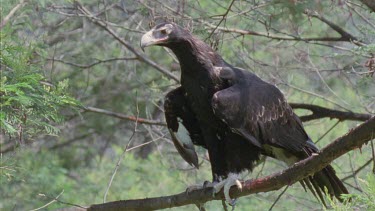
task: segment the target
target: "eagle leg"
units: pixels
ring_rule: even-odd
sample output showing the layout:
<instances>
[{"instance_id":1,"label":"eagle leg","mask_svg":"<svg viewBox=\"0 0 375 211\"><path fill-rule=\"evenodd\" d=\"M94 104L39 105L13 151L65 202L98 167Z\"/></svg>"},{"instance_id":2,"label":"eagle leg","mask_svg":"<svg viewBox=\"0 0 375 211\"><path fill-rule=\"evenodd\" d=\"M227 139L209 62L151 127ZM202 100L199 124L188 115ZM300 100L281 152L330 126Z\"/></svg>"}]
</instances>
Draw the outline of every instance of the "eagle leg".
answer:
<instances>
[{"instance_id":1,"label":"eagle leg","mask_svg":"<svg viewBox=\"0 0 375 211\"><path fill-rule=\"evenodd\" d=\"M228 205L234 206L236 201L236 199L231 199L229 193L231 187L233 186L237 186L238 189L242 190L242 185L240 181L239 182L240 176L237 174L233 173L229 173L228 177L225 179L219 182L215 185L214 186L214 192L215 194L218 193L223 189L225 200L230 204Z\"/></svg>"}]
</instances>

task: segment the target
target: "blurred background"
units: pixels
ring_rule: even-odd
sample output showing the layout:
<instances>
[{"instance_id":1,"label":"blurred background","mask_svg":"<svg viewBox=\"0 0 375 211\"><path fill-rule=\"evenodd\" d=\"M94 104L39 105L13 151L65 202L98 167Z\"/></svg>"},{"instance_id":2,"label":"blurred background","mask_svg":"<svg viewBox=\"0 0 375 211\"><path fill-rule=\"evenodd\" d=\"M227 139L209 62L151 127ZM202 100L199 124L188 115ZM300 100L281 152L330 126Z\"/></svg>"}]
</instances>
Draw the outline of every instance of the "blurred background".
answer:
<instances>
[{"instance_id":1,"label":"blurred background","mask_svg":"<svg viewBox=\"0 0 375 211\"><path fill-rule=\"evenodd\" d=\"M183 192L188 185L199 184L211 179L210 165L204 149L198 148L201 168L197 170L185 163L174 148L164 122L163 99L166 93L177 86L180 73L178 61L168 48L151 47L142 52L139 46L141 36L153 26L161 21L173 21L189 30L214 48L229 63L252 72L281 89L290 103L312 104L335 110L373 115L375 111L375 43L375 6L371 0L331 0L327 1L287 0L224 0L200 1L190 0L79 0L1 0L1 55L0 120L1 124L0 145L0 210L30 210L40 208L47 210L69 207L73 204L84 206L109 201L162 196ZM375 208L374 146L371 142L360 149L352 151L336 160L332 165L356 198L350 205L342 205L335 201L329 202L337 210L359 210ZM323 210L322 205L298 184L293 184L284 194L282 190L241 197L237 203L237 210L279 210ZM303 122L308 133L321 149L364 121L320 117ZM266 176L286 168L285 164L270 158L263 158L252 173L244 173L243 178L248 179ZM213 201L206 204L208 210L223 210L221 201ZM295 109L299 116L311 115L311 110ZM196 206L190 205L171 210L197 210Z\"/></svg>"}]
</instances>

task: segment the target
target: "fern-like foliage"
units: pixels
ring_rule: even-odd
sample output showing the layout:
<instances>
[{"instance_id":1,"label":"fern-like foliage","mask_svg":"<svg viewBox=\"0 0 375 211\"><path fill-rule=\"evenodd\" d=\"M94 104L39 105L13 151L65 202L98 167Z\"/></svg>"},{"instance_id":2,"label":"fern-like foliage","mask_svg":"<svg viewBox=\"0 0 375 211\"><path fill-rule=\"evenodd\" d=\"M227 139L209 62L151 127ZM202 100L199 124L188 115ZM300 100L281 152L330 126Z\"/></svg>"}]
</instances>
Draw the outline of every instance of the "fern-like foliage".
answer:
<instances>
[{"instance_id":1,"label":"fern-like foliage","mask_svg":"<svg viewBox=\"0 0 375 211\"><path fill-rule=\"evenodd\" d=\"M36 44L27 43L12 36L12 29L6 27L1 31L0 38L0 68L1 72L0 83L0 124L1 132L12 137L15 136L21 140L28 136L33 136L41 133L58 134L58 129L54 125L61 122L63 119L60 112L63 107L75 107L80 106L79 102L66 94L66 89L68 84L67 80L59 82L55 85L46 81L42 74L43 72L42 67L40 63L32 62L38 57L36 53L40 47Z\"/></svg>"}]
</instances>

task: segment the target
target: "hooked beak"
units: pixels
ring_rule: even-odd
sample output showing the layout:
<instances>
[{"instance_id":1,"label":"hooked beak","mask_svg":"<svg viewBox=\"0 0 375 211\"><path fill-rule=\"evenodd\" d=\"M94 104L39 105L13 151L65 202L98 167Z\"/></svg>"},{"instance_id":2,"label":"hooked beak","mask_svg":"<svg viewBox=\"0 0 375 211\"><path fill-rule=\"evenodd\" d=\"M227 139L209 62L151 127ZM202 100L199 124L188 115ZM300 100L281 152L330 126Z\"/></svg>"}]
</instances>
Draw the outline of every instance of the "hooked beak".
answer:
<instances>
[{"instance_id":1,"label":"hooked beak","mask_svg":"<svg viewBox=\"0 0 375 211\"><path fill-rule=\"evenodd\" d=\"M158 44L166 42L167 38L168 37L160 38L155 38L153 32L155 31L152 29L143 35L141 39L140 46L143 52L144 50L144 48L149 46Z\"/></svg>"},{"instance_id":2,"label":"hooked beak","mask_svg":"<svg viewBox=\"0 0 375 211\"><path fill-rule=\"evenodd\" d=\"M149 31L143 35L141 39L140 46L143 52L144 52L144 48L157 43L157 41L153 38L152 33L153 35L153 30L151 30Z\"/></svg>"}]
</instances>

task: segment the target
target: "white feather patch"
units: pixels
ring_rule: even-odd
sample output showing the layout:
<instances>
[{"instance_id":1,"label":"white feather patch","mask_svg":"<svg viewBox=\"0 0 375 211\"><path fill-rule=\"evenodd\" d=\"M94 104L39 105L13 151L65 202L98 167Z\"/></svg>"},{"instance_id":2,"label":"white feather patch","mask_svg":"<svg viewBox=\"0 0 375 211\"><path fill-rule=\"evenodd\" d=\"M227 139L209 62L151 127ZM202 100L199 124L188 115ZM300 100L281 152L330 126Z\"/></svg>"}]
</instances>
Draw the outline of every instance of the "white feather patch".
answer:
<instances>
[{"instance_id":1,"label":"white feather patch","mask_svg":"<svg viewBox=\"0 0 375 211\"><path fill-rule=\"evenodd\" d=\"M178 120L178 125L179 123L178 131L174 133L177 139L181 142L186 145L191 146L193 145L193 143L190 137L189 133L185 127L182 123L182 121L179 117Z\"/></svg>"}]
</instances>

